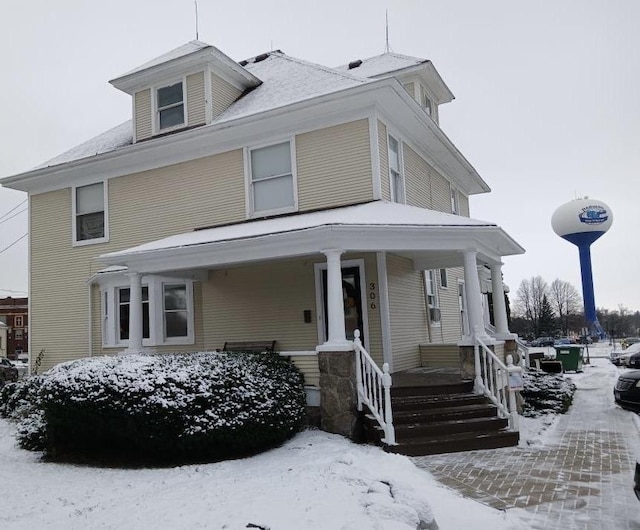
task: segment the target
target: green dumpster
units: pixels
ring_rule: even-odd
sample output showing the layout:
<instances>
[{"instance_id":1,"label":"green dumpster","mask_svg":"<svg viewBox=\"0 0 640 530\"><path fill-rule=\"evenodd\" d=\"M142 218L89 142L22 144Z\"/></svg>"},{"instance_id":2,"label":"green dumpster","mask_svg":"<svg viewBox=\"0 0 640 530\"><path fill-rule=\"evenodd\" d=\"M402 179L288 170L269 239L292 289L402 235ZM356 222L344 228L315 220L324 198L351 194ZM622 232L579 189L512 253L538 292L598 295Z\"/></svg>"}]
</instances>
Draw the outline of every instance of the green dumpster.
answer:
<instances>
[{"instance_id":1,"label":"green dumpster","mask_svg":"<svg viewBox=\"0 0 640 530\"><path fill-rule=\"evenodd\" d=\"M556 354L556 359L562 363L563 371L570 371L581 372L583 369L583 346L569 346L563 345L561 346L555 346Z\"/></svg>"}]
</instances>

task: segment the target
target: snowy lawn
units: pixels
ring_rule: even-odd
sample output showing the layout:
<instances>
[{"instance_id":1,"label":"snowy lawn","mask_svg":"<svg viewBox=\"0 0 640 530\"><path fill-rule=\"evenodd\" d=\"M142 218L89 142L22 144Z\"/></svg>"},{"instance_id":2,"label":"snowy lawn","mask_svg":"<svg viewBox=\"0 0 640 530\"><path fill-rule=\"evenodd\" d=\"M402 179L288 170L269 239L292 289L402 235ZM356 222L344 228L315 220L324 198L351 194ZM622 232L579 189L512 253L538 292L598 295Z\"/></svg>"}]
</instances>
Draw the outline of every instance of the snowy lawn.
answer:
<instances>
[{"instance_id":1,"label":"snowy lawn","mask_svg":"<svg viewBox=\"0 0 640 530\"><path fill-rule=\"evenodd\" d=\"M204 465L195 465L172 468L135 470L86 467L40 462L38 454L22 450L14 444L14 425L0 418L0 480L4 494L0 498L0 529L85 529L89 528L166 529L204 528L232 530L250 528L267 528L271 530L415 530L420 519L427 522L433 514L440 530L455 530L470 525L477 529L504 530L517 527L510 516L464 498L437 484L430 475L418 469L405 457L383 453L378 447L352 444L344 438L319 431L304 431L281 447L251 458Z\"/></svg>"}]
</instances>

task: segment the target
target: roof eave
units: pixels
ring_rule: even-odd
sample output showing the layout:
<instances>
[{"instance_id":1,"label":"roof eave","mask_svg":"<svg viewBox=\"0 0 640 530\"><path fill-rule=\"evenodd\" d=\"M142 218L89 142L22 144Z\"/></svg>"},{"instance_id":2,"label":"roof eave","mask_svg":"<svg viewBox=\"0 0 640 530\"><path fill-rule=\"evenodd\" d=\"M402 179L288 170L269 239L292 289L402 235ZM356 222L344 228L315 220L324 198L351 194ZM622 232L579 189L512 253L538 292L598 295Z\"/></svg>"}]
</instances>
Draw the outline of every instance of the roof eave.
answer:
<instances>
[{"instance_id":1,"label":"roof eave","mask_svg":"<svg viewBox=\"0 0 640 530\"><path fill-rule=\"evenodd\" d=\"M448 103L454 100L455 96L446 84L433 64L430 60L426 60L421 63L416 65L402 68L379 74L371 77L375 79L390 77L404 76L414 74L423 74L426 79L431 81L430 86L436 93L437 99L436 104L443 104Z\"/></svg>"}]
</instances>

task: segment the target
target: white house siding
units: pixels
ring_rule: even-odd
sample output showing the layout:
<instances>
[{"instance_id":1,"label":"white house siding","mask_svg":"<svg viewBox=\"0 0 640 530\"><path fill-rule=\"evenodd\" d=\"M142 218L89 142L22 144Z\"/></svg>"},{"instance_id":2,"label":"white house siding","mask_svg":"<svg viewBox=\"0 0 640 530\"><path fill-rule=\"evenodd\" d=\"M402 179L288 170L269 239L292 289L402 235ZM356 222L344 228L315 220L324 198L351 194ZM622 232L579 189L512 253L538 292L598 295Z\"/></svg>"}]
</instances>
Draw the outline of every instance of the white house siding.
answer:
<instances>
[{"instance_id":1,"label":"white house siding","mask_svg":"<svg viewBox=\"0 0 640 530\"><path fill-rule=\"evenodd\" d=\"M388 254L387 259L388 281L392 347L394 372L421 366L419 344L428 342L426 309L424 297L423 282L420 271L415 271L411 260L397 256Z\"/></svg>"},{"instance_id":2,"label":"white house siding","mask_svg":"<svg viewBox=\"0 0 640 530\"><path fill-rule=\"evenodd\" d=\"M380 171L381 179L382 199L390 202L391 198L389 174L388 149L387 128L382 122L378 121L377 128L378 126L378 138L380 162Z\"/></svg>"},{"instance_id":3,"label":"white house siding","mask_svg":"<svg viewBox=\"0 0 640 530\"><path fill-rule=\"evenodd\" d=\"M205 95L204 72L199 72L186 77L187 93L187 123L190 127L204 124L206 115L205 108Z\"/></svg>"},{"instance_id":4,"label":"white house siding","mask_svg":"<svg viewBox=\"0 0 640 530\"><path fill-rule=\"evenodd\" d=\"M134 119L136 135L135 135L137 141L143 140L152 137L152 125L151 92L150 88L135 93L135 112Z\"/></svg>"},{"instance_id":5,"label":"white house siding","mask_svg":"<svg viewBox=\"0 0 640 530\"><path fill-rule=\"evenodd\" d=\"M432 204L430 174L430 168L426 161L421 157L410 147L406 144L403 144L405 184L407 204L414 206L432 209Z\"/></svg>"},{"instance_id":6,"label":"white house siding","mask_svg":"<svg viewBox=\"0 0 640 530\"><path fill-rule=\"evenodd\" d=\"M213 107L213 118L217 117L233 103L238 99L242 92L238 89L214 73L211 73L211 84Z\"/></svg>"},{"instance_id":7,"label":"white house siding","mask_svg":"<svg viewBox=\"0 0 640 530\"><path fill-rule=\"evenodd\" d=\"M365 119L297 135L295 139L299 209L301 211L368 201L373 199L373 184L371 162L368 120Z\"/></svg>"}]
</instances>

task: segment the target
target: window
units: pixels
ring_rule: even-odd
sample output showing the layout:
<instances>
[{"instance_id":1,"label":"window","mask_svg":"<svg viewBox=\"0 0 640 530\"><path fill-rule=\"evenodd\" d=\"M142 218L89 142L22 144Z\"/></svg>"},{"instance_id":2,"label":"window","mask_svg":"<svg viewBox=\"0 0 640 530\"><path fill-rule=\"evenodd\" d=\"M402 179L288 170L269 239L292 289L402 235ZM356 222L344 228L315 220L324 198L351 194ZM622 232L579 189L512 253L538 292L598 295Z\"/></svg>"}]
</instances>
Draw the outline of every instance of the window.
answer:
<instances>
[{"instance_id":1,"label":"window","mask_svg":"<svg viewBox=\"0 0 640 530\"><path fill-rule=\"evenodd\" d=\"M186 337L188 333L187 289L185 284L167 284L163 286L164 294L164 335L165 339L177 337Z\"/></svg>"},{"instance_id":2,"label":"window","mask_svg":"<svg viewBox=\"0 0 640 530\"><path fill-rule=\"evenodd\" d=\"M74 199L73 203L74 217L74 244L80 244L104 242L107 240L106 206L106 182L100 182L89 185L75 187L73 190Z\"/></svg>"},{"instance_id":3,"label":"window","mask_svg":"<svg viewBox=\"0 0 640 530\"><path fill-rule=\"evenodd\" d=\"M422 87L421 92L421 104L429 116L432 116L432 110L433 106L432 101L425 91L424 87Z\"/></svg>"},{"instance_id":4,"label":"window","mask_svg":"<svg viewBox=\"0 0 640 530\"><path fill-rule=\"evenodd\" d=\"M118 288L118 312L119 326L118 337L119 341L128 340L129 336L130 299L130 288ZM149 294L148 287L142 286L142 305L143 327L143 339L150 339L149 302Z\"/></svg>"},{"instance_id":5,"label":"window","mask_svg":"<svg viewBox=\"0 0 640 530\"><path fill-rule=\"evenodd\" d=\"M23 330L21 329L16 329L15 332L15 339L18 340L22 340L23 338Z\"/></svg>"},{"instance_id":6,"label":"window","mask_svg":"<svg viewBox=\"0 0 640 530\"><path fill-rule=\"evenodd\" d=\"M253 213L281 213L295 210L297 206L295 197L294 174L292 167L292 156L291 141L251 150L249 159L250 167L251 209Z\"/></svg>"},{"instance_id":7,"label":"window","mask_svg":"<svg viewBox=\"0 0 640 530\"><path fill-rule=\"evenodd\" d=\"M430 320L432 324L439 324L441 319L438 295L437 291L436 276L435 270L429 270L424 273L425 289L425 294Z\"/></svg>"},{"instance_id":8,"label":"window","mask_svg":"<svg viewBox=\"0 0 640 530\"><path fill-rule=\"evenodd\" d=\"M142 308L143 346L150 346L169 344L194 344L193 289L193 281L161 278L157 276L144 276L142 290ZM103 347L127 347L130 336L129 320L130 316L130 287L126 286L128 282L120 276L108 279L101 286L103 335Z\"/></svg>"},{"instance_id":9,"label":"window","mask_svg":"<svg viewBox=\"0 0 640 530\"><path fill-rule=\"evenodd\" d=\"M185 124L185 110L183 94L183 81L157 89L156 94L157 116L157 129L161 131L174 128Z\"/></svg>"},{"instance_id":10,"label":"window","mask_svg":"<svg viewBox=\"0 0 640 530\"><path fill-rule=\"evenodd\" d=\"M391 198L392 202L405 203L403 177L401 167L401 155L399 142L393 136L389 135L389 168L390 178Z\"/></svg>"},{"instance_id":11,"label":"window","mask_svg":"<svg viewBox=\"0 0 640 530\"><path fill-rule=\"evenodd\" d=\"M459 203L459 191L452 187L450 188L451 198L451 209L452 213L458 215L460 214Z\"/></svg>"},{"instance_id":12,"label":"window","mask_svg":"<svg viewBox=\"0 0 640 530\"><path fill-rule=\"evenodd\" d=\"M440 269L440 284L442 288L447 288L448 284L447 269Z\"/></svg>"},{"instance_id":13,"label":"window","mask_svg":"<svg viewBox=\"0 0 640 530\"><path fill-rule=\"evenodd\" d=\"M14 326L17 327L23 327L23 317L21 316L15 316L14 322Z\"/></svg>"}]
</instances>

